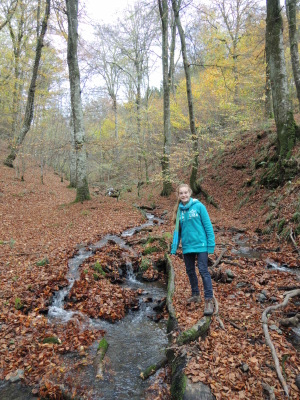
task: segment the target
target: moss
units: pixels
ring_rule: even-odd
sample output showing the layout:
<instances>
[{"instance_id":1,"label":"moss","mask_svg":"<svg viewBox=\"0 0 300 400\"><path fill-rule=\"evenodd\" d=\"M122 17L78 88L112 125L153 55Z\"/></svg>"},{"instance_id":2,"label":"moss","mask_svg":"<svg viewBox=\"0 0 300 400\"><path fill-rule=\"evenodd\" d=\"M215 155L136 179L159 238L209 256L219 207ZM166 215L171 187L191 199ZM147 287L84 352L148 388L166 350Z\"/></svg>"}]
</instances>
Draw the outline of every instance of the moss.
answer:
<instances>
[{"instance_id":1,"label":"moss","mask_svg":"<svg viewBox=\"0 0 300 400\"><path fill-rule=\"evenodd\" d=\"M159 247L155 246L151 247L151 246L148 247L143 250L143 255L148 255L154 253L160 252L162 250Z\"/></svg>"},{"instance_id":2,"label":"moss","mask_svg":"<svg viewBox=\"0 0 300 400\"><path fill-rule=\"evenodd\" d=\"M93 273L93 277L95 281L97 281L101 278L100 277L97 273Z\"/></svg>"},{"instance_id":3,"label":"moss","mask_svg":"<svg viewBox=\"0 0 300 400\"><path fill-rule=\"evenodd\" d=\"M49 264L49 262L48 258L45 258L41 260L36 262L36 266L45 266Z\"/></svg>"},{"instance_id":4,"label":"moss","mask_svg":"<svg viewBox=\"0 0 300 400\"><path fill-rule=\"evenodd\" d=\"M20 298L16 297L18 298L15 298L15 308L16 310L20 310L24 308L24 306Z\"/></svg>"},{"instance_id":5,"label":"moss","mask_svg":"<svg viewBox=\"0 0 300 400\"><path fill-rule=\"evenodd\" d=\"M182 345L186 343L194 340L203 335L205 335L210 325L211 319L212 318L208 316L204 316L202 319L191 328L185 331L178 337L177 342L178 345Z\"/></svg>"},{"instance_id":6,"label":"moss","mask_svg":"<svg viewBox=\"0 0 300 400\"><path fill-rule=\"evenodd\" d=\"M147 271L150 267L152 263L152 261L148 258L142 257L141 263L140 266L140 270L143 272Z\"/></svg>"},{"instance_id":7,"label":"moss","mask_svg":"<svg viewBox=\"0 0 300 400\"><path fill-rule=\"evenodd\" d=\"M278 224L277 229L278 234L280 234L282 231L286 223L286 221L287 220L284 219L280 220Z\"/></svg>"},{"instance_id":8,"label":"moss","mask_svg":"<svg viewBox=\"0 0 300 400\"><path fill-rule=\"evenodd\" d=\"M166 238L162 237L152 237L150 235L145 244L146 246L155 242L158 242L159 246L164 250L167 249L168 246L166 242Z\"/></svg>"},{"instance_id":9,"label":"moss","mask_svg":"<svg viewBox=\"0 0 300 400\"><path fill-rule=\"evenodd\" d=\"M49 337L47 337L43 339L42 343L45 344L47 343L52 344L59 344L61 343L60 339L56 338L58 337L51 336Z\"/></svg>"},{"instance_id":10,"label":"moss","mask_svg":"<svg viewBox=\"0 0 300 400\"><path fill-rule=\"evenodd\" d=\"M293 222L299 223L300 221L300 212L298 211L296 211L293 215L291 219Z\"/></svg>"},{"instance_id":11,"label":"moss","mask_svg":"<svg viewBox=\"0 0 300 400\"><path fill-rule=\"evenodd\" d=\"M87 201L85 200L90 200L91 198L90 196L88 184L86 178L83 183L82 187L79 188L78 186L77 191L75 202L75 203L80 202Z\"/></svg>"},{"instance_id":12,"label":"moss","mask_svg":"<svg viewBox=\"0 0 300 400\"><path fill-rule=\"evenodd\" d=\"M170 391L171 393L171 399L181 400L184 398L184 394L186 389L187 382L187 378L183 371L185 367L186 363L186 358L182 356L180 357L176 357L172 363L172 379Z\"/></svg>"},{"instance_id":13,"label":"moss","mask_svg":"<svg viewBox=\"0 0 300 400\"><path fill-rule=\"evenodd\" d=\"M103 359L105 354L106 353L109 346L109 345L106 339L105 338L104 336L100 341L98 345L97 352L101 353L101 359Z\"/></svg>"},{"instance_id":14,"label":"moss","mask_svg":"<svg viewBox=\"0 0 300 400\"><path fill-rule=\"evenodd\" d=\"M95 271L103 276L106 276L106 274L101 265L97 260L95 264L94 264L92 268L95 270L93 271Z\"/></svg>"},{"instance_id":15,"label":"moss","mask_svg":"<svg viewBox=\"0 0 300 400\"><path fill-rule=\"evenodd\" d=\"M283 228L281 233L280 235L284 240L288 240L290 236L290 228L287 226Z\"/></svg>"},{"instance_id":16,"label":"moss","mask_svg":"<svg viewBox=\"0 0 300 400\"><path fill-rule=\"evenodd\" d=\"M268 214L266 218L265 222L268 223L275 218L276 218L276 213L274 212L272 212Z\"/></svg>"}]
</instances>

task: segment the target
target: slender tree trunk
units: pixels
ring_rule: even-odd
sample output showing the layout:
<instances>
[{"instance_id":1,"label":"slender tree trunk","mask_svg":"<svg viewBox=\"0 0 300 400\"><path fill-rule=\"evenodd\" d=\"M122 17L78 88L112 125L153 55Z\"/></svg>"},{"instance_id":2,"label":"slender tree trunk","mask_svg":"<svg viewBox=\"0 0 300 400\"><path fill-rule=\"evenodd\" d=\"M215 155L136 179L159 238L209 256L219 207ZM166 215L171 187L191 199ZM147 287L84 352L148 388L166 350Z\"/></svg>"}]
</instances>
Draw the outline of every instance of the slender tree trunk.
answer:
<instances>
[{"instance_id":1,"label":"slender tree trunk","mask_svg":"<svg viewBox=\"0 0 300 400\"><path fill-rule=\"evenodd\" d=\"M170 160L171 138L170 108L170 83L169 69L168 29L168 0L158 0L158 4L159 8L161 21L162 25L162 53L163 75L163 88L164 98L163 102L164 112L164 131L163 154L162 160L161 162L162 166L163 188L161 194L163 196L169 196L172 190L170 175Z\"/></svg>"},{"instance_id":2,"label":"slender tree trunk","mask_svg":"<svg viewBox=\"0 0 300 400\"><path fill-rule=\"evenodd\" d=\"M115 123L115 157L118 163L119 159L119 155L118 140L118 107L116 95L114 95L112 96L113 104L113 108Z\"/></svg>"},{"instance_id":3,"label":"slender tree trunk","mask_svg":"<svg viewBox=\"0 0 300 400\"><path fill-rule=\"evenodd\" d=\"M195 195L201 191L201 187L197 182L197 174L198 172L199 158L198 139L195 121L193 101L191 79L191 75L188 61L187 56L185 36L181 23L179 12L181 1L172 0L172 5L175 18L176 26L177 26L180 38L184 68L186 80L186 87L188 104L190 127L192 141L193 157L192 169L190 179L190 185Z\"/></svg>"},{"instance_id":4,"label":"slender tree trunk","mask_svg":"<svg viewBox=\"0 0 300 400\"><path fill-rule=\"evenodd\" d=\"M76 167L76 156L75 139L74 126L72 114L71 112L70 123L70 139L71 149L69 155L69 160L70 178L70 182L69 187L72 188L76 188L77 179L76 172L77 168Z\"/></svg>"},{"instance_id":5,"label":"slender tree trunk","mask_svg":"<svg viewBox=\"0 0 300 400\"><path fill-rule=\"evenodd\" d=\"M300 106L300 70L299 63L298 40L297 34L296 15L296 0L285 0L289 29L289 38L290 48L291 60L294 78L297 94L298 101Z\"/></svg>"},{"instance_id":6,"label":"slender tree trunk","mask_svg":"<svg viewBox=\"0 0 300 400\"><path fill-rule=\"evenodd\" d=\"M76 173L77 179L76 189L77 188L76 201L82 201L89 200L90 198L87 176L87 158L85 146L85 135L83 119L83 114L81 98L80 81L80 76L77 51L78 37L78 0L66 0L68 23L68 44L67 57L69 72L72 116L73 117L75 138L76 158L76 165L77 169Z\"/></svg>"},{"instance_id":7,"label":"slender tree trunk","mask_svg":"<svg viewBox=\"0 0 300 400\"><path fill-rule=\"evenodd\" d=\"M16 141L12 146L11 151L9 155L6 159L4 163L6 165L13 168L13 163L18 153L19 149L25 138L27 133L29 130L32 122L34 110L34 100L36 87L36 83L41 56L44 38L47 30L48 21L50 13L50 0L46 0L45 13L42 24L41 32L37 40L37 44L33 69L32 76L27 99L25 114L23 125L20 133Z\"/></svg>"},{"instance_id":8,"label":"slender tree trunk","mask_svg":"<svg viewBox=\"0 0 300 400\"><path fill-rule=\"evenodd\" d=\"M270 75L269 56L269 52L267 44L267 39L266 41L265 47L266 65L266 74L265 93L265 117L268 118L272 118L273 116L272 100L271 85Z\"/></svg>"},{"instance_id":9,"label":"slender tree trunk","mask_svg":"<svg viewBox=\"0 0 300 400\"><path fill-rule=\"evenodd\" d=\"M272 94L274 115L277 131L278 152L280 164L282 159L290 157L291 151L295 143L296 133L296 127L289 97L288 85L285 60L284 55L283 32L283 23L281 13L280 0L267 0L267 12L266 31L268 54L268 58L267 62L270 67L270 74Z\"/></svg>"}]
</instances>

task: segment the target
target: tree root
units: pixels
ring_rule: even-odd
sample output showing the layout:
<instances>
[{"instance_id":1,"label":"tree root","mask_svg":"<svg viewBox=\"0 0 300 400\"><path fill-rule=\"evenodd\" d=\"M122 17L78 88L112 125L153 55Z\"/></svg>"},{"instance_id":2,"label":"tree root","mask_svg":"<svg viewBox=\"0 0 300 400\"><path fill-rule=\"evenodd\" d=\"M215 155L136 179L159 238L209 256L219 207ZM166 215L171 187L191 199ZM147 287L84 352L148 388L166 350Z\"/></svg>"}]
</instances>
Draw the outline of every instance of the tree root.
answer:
<instances>
[{"instance_id":1,"label":"tree root","mask_svg":"<svg viewBox=\"0 0 300 400\"><path fill-rule=\"evenodd\" d=\"M268 392L269 396L269 399L272 400L276 400L273 388L269 385L266 383L262 382L262 386L265 391Z\"/></svg>"},{"instance_id":2,"label":"tree root","mask_svg":"<svg viewBox=\"0 0 300 400\"><path fill-rule=\"evenodd\" d=\"M214 297L215 307L214 314L216 318L216 319L219 323L221 328L224 330L226 330L224 324L219 316L219 304L214 294L213 299Z\"/></svg>"},{"instance_id":3,"label":"tree root","mask_svg":"<svg viewBox=\"0 0 300 400\"><path fill-rule=\"evenodd\" d=\"M261 318L264 334L265 334L266 342L270 348L275 365L277 375L282 386L287 397L289 397L289 391L285 380L282 374L276 350L270 337L268 329L268 313L269 313L280 308L284 308L287 304L290 298L300 295L300 289L286 293L285 297L283 302L279 304L267 307L264 311Z\"/></svg>"},{"instance_id":4,"label":"tree root","mask_svg":"<svg viewBox=\"0 0 300 400\"><path fill-rule=\"evenodd\" d=\"M300 255L300 250L297 246L296 242L293 236L293 231L291 227L290 232L290 237L293 244L299 255Z\"/></svg>"}]
</instances>

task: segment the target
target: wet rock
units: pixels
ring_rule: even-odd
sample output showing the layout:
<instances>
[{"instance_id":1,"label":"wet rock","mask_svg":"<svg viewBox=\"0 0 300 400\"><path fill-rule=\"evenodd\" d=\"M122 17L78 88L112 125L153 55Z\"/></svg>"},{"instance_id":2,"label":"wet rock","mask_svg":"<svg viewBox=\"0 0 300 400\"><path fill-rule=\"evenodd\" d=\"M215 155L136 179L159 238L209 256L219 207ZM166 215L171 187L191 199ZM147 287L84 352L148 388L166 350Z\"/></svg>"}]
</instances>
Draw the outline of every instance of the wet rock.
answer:
<instances>
[{"instance_id":1,"label":"wet rock","mask_svg":"<svg viewBox=\"0 0 300 400\"><path fill-rule=\"evenodd\" d=\"M247 286L247 283L245 282L240 282L238 283L237 283L236 287L239 288Z\"/></svg>"},{"instance_id":2,"label":"wet rock","mask_svg":"<svg viewBox=\"0 0 300 400\"><path fill-rule=\"evenodd\" d=\"M282 330L281 330L276 326L278 325L274 325L274 324L269 327L269 328L274 331L275 331L280 334L282 334Z\"/></svg>"},{"instance_id":3,"label":"wet rock","mask_svg":"<svg viewBox=\"0 0 300 400\"><path fill-rule=\"evenodd\" d=\"M144 297L143 300L144 304L145 303L153 302L153 298L151 297Z\"/></svg>"},{"instance_id":4,"label":"wet rock","mask_svg":"<svg viewBox=\"0 0 300 400\"><path fill-rule=\"evenodd\" d=\"M215 398L211 392L210 388L201 382L196 383L192 383L188 378L187 380L185 392L183 398L183 400L214 400Z\"/></svg>"},{"instance_id":5,"label":"wet rock","mask_svg":"<svg viewBox=\"0 0 300 400\"><path fill-rule=\"evenodd\" d=\"M262 293L260 293L257 297L257 301L261 303L265 302L267 299L267 297Z\"/></svg>"},{"instance_id":6,"label":"wet rock","mask_svg":"<svg viewBox=\"0 0 300 400\"><path fill-rule=\"evenodd\" d=\"M12 383L15 382L20 381L18 380L24 379L24 370L20 369L19 369L14 372L12 372L7 375L6 374L5 380L6 380Z\"/></svg>"},{"instance_id":7,"label":"wet rock","mask_svg":"<svg viewBox=\"0 0 300 400\"><path fill-rule=\"evenodd\" d=\"M249 367L247 363L243 363L241 366L241 370L246 373L247 372L249 371Z\"/></svg>"},{"instance_id":8,"label":"wet rock","mask_svg":"<svg viewBox=\"0 0 300 400\"><path fill-rule=\"evenodd\" d=\"M279 302L278 301L278 299L276 297L272 296L272 298L271 296L269 300L273 303Z\"/></svg>"},{"instance_id":9,"label":"wet rock","mask_svg":"<svg viewBox=\"0 0 300 400\"><path fill-rule=\"evenodd\" d=\"M224 272L226 273L228 278L230 279L234 279L235 276L234 276L233 272L229 269L228 269Z\"/></svg>"},{"instance_id":10,"label":"wet rock","mask_svg":"<svg viewBox=\"0 0 300 400\"><path fill-rule=\"evenodd\" d=\"M299 390L300 388L300 374L299 374L296 376L295 383Z\"/></svg>"}]
</instances>

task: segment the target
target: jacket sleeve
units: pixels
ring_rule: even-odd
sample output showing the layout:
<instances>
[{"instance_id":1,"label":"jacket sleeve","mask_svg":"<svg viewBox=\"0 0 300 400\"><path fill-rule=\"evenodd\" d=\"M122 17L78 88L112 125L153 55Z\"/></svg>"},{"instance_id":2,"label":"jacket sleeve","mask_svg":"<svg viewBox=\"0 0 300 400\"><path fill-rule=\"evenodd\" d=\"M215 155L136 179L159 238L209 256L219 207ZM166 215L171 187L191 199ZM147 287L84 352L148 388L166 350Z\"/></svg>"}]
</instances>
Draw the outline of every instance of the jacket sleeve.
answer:
<instances>
[{"instance_id":1,"label":"jacket sleeve","mask_svg":"<svg viewBox=\"0 0 300 400\"><path fill-rule=\"evenodd\" d=\"M173 239L171 247L171 252L169 253L173 254L176 254L180 241L181 237L180 230L178 231L174 230L173 237Z\"/></svg>"},{"instance_id":2,"label":"jacket sleeve","mask_svg":"<svg viewBox=\"0 0 300 400\"><path fill-rule=\"evenodd\" d=\"M215 237L212 224L210 220L209 215L207 211L205 206L201 203L200 206L200 214L202 223L206 233L207 239L208 252L209 254L213 254L214 253L215 243Z\"/></svg>"}]
</instances>

